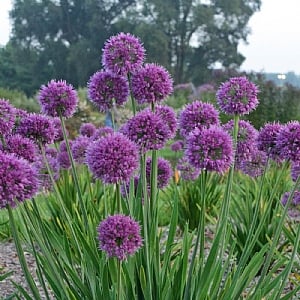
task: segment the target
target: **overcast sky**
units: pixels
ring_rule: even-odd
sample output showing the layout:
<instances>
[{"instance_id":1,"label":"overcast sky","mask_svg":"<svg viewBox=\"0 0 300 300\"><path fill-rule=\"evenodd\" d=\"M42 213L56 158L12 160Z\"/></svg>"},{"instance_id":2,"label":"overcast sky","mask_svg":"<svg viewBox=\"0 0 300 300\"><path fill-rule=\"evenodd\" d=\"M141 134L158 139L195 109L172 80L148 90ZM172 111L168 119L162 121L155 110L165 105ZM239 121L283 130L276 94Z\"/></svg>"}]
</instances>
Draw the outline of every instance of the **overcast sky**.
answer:
<instances>
[{"instance_id":1,"label":"overcast sky","mask_svg":"<svg viewBox=\"0 0 300 300\"><path fill-rule=\"evenodd\" d=\"M241 68L243 70L263 71L267 72L284 73L292 71L300 75L300 0L262 0L262 6L260 11L252 16L249 23L251 29L251 33L248 38L248 45L240 45L239 50L247 58ZM5 45L8 40L10 31L10 26L8 16L8 12L11 7L11 0L0 0L0 44Z\"/></svg>"}]
</instances>

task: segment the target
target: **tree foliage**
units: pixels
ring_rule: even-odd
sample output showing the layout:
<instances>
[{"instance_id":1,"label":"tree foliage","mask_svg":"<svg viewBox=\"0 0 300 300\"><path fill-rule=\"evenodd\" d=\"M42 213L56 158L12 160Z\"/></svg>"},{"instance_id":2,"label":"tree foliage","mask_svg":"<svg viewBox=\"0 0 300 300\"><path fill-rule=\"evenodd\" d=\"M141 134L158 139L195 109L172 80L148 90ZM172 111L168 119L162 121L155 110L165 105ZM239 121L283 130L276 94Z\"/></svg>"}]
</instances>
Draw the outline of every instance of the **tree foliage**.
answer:
<instances>
[{"instance_id":1,"label":"tree foliage","mask_svg":"<svg viewBox=\"0 0 300 300\"><path fill-rule=\"evenodd\" d=\"M148 59L161 64L168 68L172 74L176 83L192 80L196 82L204 82L208 75L208 71L217 62L226 67L240 66L244 58L237 50L238 43L242 40L246 41L249 32L247 26L250 17L260 8L261 0L121 0L15 0L10 15L13 29L10 42L0 53L0 85L6 84L17 85L28 93L34 91L38 85L52 78L58 79L63 78L76 86L85 86L90 75L101 67L100 61L101 51L105 40L111 35L120 31L129 32L138 36L144 42ZM5 81L6 72L14 74L14 83ZM24 87L26 81L30 83L28 87ZM11 59L4 62L7 56Z\"/></svg>"}]
</instances>

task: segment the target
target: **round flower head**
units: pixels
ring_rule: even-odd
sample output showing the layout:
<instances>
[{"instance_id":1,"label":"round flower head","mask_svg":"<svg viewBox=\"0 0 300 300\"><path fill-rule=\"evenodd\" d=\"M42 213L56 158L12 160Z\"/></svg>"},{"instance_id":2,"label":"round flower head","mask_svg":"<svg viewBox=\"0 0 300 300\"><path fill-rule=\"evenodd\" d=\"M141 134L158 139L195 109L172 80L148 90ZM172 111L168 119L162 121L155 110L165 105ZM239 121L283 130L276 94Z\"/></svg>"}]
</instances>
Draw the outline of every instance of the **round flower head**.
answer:
<instances>
[{"instance_id":1,"label":"round flower head","mask_svg":"<svg viewBox=\"0 0 300 300\"><path fill-rule=\"evenodd\" d=\"M129 120L120 128L120 132L124 134L129 137L129 139L136 143L139 147L141 153L145 153L149 150L158 150L164 147L169 135L169 130L167 126L160 117L149 110L145 109L137 114Z\"/></svg>"},{"instance_id":2,"label":"round flower head","mask_svg":"<svg viewBox=\"0 0 300 300\"><path fill-rule=\"evenodd\" d=\"M295 192L291 201L291 203L288 209L288 214L291 218L299 220L300 214L299 208L300 202L300 191L295 191ZM281 201L281 202L284 207L287 203L288 198L289 198L291 193L289 192L287 192L283 194Z\"/></svg>"},{"instance_id":3,"label":"round flower head","mask_svg":"<svg viewBox=\"0 0 300 300\"><path fill-rule=\"evenodd\" d=\"M145 64L145 66L136 71L132 76L132 90L134 97L139 104L150 103L148 104L160 102L173 92L173 82L170 75L166 69L161 66L152 63L150 64Z\"/></svg>"},{"instance_id":4,"label":"round flower head","mask_svg":"<svg viewBox=\"0 0 300 300\"><path fill-rule=\"evenodd\" d=\"M105 112L109 110L113 107L114 103L118 106L122 105L128 100L129 92L129 88L127 80L122 76L113 73L109 71L98 71L91 77L88 83L88 97L96 106L101 112Z\"/></svg>"},{"instance_id":5,"label":"round flower head","mask_svg":"<svg viewBox=\"0 0 300 300\"><path fill-rule=\"evenodd\" d=\"M223 112L227 114L233 114L242 115L247 114L251 111L255 109L258 104L257 93L258 95L258 89L256 85L248 80L246 77L233 77L228 81L222 84L221 85L217 92L217 102Z\"/></svg>"},{"instance_id":6,"label":"round flower head","mask_svg":"<svg viewBox=\"0 0 300 300\"><path fill-rule=\"evenodd\" d=\"M67 146L65 140L63 140L60 144L58 153L57 154L57 160L60 168L64 169L68 169L71 167L71 163L69 155L67 150ZM72 145L73 141L69 140L68 143L69 141L70 148L72 148Z\"/></svg>"},{"instance_id":7,"label":"round flower head","mask_svg":"<svg viewBox=\"0 0 300 300\"><path fill-rule=\"evenodd\" d=\"M114 215L108 217L100 223L97 229L98 233L98 237L100 244L100 249L106 252L109 257L115 257L122 261L126 259L129 255L133 255L142 245L142 240L140 232L140 228L139 223L132 219L131 217L123 215Z\"/></svg>"},{"instance_id":8,"label":"round flower head","mask_svg":"<svg viewBox=\"0 0 300 300\"><path fill-rule=\"evenodd\" d=\"M38 149L36 144L30 139L22 136L18 134L14 135L6 136L5 142L5 147L2 147L4 151L10 153L14 153L17 157L26 159L30 162L34 162L38 153Z\"/></svg>"},{"instance_id":9,"label":"round flower head","mask_svg":"<svg viewBox=\"0 0 300 300\"><path fill-rule=\"evenodd\" d=\"M300 161L300 123L297 121L291 121L284 126L282 128L279 132L277 138L277 144L278 150L282 159L289 159L293 161Z\"/></svg>"},{"instance_id":10,"label":"round flower head","mask_svg":"<svg viewBox=\"0 0 300 300\"><path fill-rule=\"evenodd\" d=\"M294 182L296 182L298 178L300 175L300 161L294 161L293 163L292 161L291 168L291 177Z\"/></svg>"},{"instance_id":11,"label":"round flower head","mask_svg":"<svg viewBox=\"0 0 300 300\"><path fill-rule=\"evenodd\" d=\"M128 33L126 34L121 32L115 36L110 37L106 42L104 46L102 59L102 63L106 70L110 70L114 73L125 76L129 73L131 73L141 67L143 63L145 55L145 50L142 44L138 38Z\"/></svg>"},{"instance_id":12,"label":"round flower head","mask_svg":"<svg viewBox=\"0 0 300 300\"><path fill-rule=\"evenodd\" d=\"M114 133L114 131L111 127L105 126L103 127L101 127L97 128L91 138L94 141L99 139L108 135L110 135Z\"/></svg>"},{"instance_id":13,"label":"round flower head","mask_svg":"<svg viewBox=\"0 0 300 300\"><path fill-rule=\"evenodd\" d=\"M14 126L16 117L16 111L14 107L10 104L8 100L2 99L0 99L0 135L2 136L11 133L12 130Z\"/></svg>"},{"instance_id":14,"label":"round flower head","mask_svg":"<svg viewBox=\"0 0 300 300\"><path fill-rule=\"evenodd\" d=\"M171 179L173 174L171 165L169 161L163 158L159 157L158 156L157 167L157 188L162 189L168 185L170 180ZM151 157L148 157L146 161L146 176L149 187L150 185L151 171L151 167L152 161Z\"/></svg>"},{"instance_id":15,"label":"round flower head","mask_svg":"<svg viewBox=\"0 0 300 300\"><path fill-rule=\"evenodd\" d=\"M155 108L155 114L157 114L167 126L169 130L169 134L168 139L171 139L175 137L177 128L177 121L175 111L170 107L169 106L157 105Z\"/></svg>"},{"instance_id":16,"label":"round flower head","mask_svg":"<svg viewBox=\"0 0 300 300\"><path fill-rule=\"evenodd\" d=\"M54 118L53 119L53 125L55 129L55 133L54 142L62 142L60 141L64 140L63 132L61 124L60 118L56 117Z\"/></svg>"},{"instance_id":17,"label":"round flower head","mask_svg":"<svg viewBox=\"0 0 300 300\"><path fill-rule=\"evenodd\" d=\"M85 157L87 148L91 142L90 138L89 138L86 136L79 136L72 142L72 146L71 149L74 160L78 163L81 164L85 163L86 158Z\"/></svg>"},{"instance_id":18,"label":"round flower head","mask_svg":"<svg viewBox=\"0 0 300 300\"><path fill-rule=\"evenodd\" d=\"M12 207L15 207L17 203L15 201L21 202L34 196L38 190L38 182L36 169L32 167L28 161L24 159L18 158L13 154L7 154L0 151L0 208L4 208L8 205Z\"/></svg>"},{"instance_id":19,"label":"round flower head","mask_svg":"<svg viewBox=\"0 0 300 300\"><path fill-rule=\"evenodd\" d=\"M174 152L178 152L182 150L183 150L184 144L185 143L181 140L177 140L179 141L175 141L172 145L171 143L171 150Z\"/></svg>"},{"instance_id":20,"label":"round flower head","mask_svg":"<svg viewBox=\"0 0 300 300\"><path fill-rule=\"evenodd\" d=\"M276 145L277 138L278 134L281 129L283 125L282 125L277 122L273 122L275 123L266 123L259 131L257 139L257 145L258 149L267 153L272 159L277 160L279 155L278 149Z\"/></svg>"},{"instance_id":21,"label":"round flower head","mask_svg":"<svg viewBox=\"0 0 300 300\"><path fill-rule=\"evenodd\" d=\"M239 167L242 172L252 177L257 177L262 175L267 163L267 156L265 152L263 151L255 150L257 151L252 152L250 158L247 160L242 160Z\"/></svg>"},{"instance_id":22,"label":"round flower head","mask_svg":"<svg viewBox=\"0 0 300 300\"><path fill-rule=\"evenodd\" d=\"M256 146L256 143L258 132L251 124L249 121L241 120L239 120L238 127L237 146L236 155L235 153L236 166L238 166L241 161L245 160L249 160L251 157L251 153L255 150ZM232 135L233 135L233 130L234 124L233 120L231 120L222 126L226 131Z\"/></svg>"},{"instance_id":23,"label":"round flower head","mask_svg":"<svg viewBox=\"0 0 300 300\"><path fill-rule=\"evenodd\" d=\"M39 144L49 144L53 142L55 137L56 132L53 123L52 119L44 115L32 113L20 119L20 122L16 132L20 134L33 140Z\"/></svg>"},{"instance_id":24,"label":"round flower head","mask_svg":"<svg viewBox=\"0 0 300 300\"><path fill-rule=\"evenodd\" d=\"M185 138L187 138L190 132L197 128L200 130L207 128L212 125L219 125L219 113L212 104L202 102L197 100L187 105L186 105L180 113L179 118L179 122L180 134Z\"/></svg>"},{"instance_id":25,"label":"round flower head","mask_svg":"<svg viewBox=\"0 0 300 300\"><path fill-rule=\"evenodd\" d=\"M66 118L71 117L74 113L76 109L78 102L78 98L77 94L75 90L71 84L67 84L66 81L62 80L57 81L52 79L47 85L42 85L38 95L38 100L41 106L42 112L49 116L56 117L61 116Z\"/></svg>"},{"instance_id":26,"label":"round flower head","mask_svg":"<svg viewBox=\"0 0 300 300\"><path fill-rule=\"evenodd\" d=\"M79 133L83 136L92 137L96 130L96 126L92 123L84 123L80 126Z\"/></svg>"},{"instance_id":27,"label":"round flower head","mask_svg":"<svg viewBox=\"0 0 300 300\"><path fill-rule=\"evenodd\" d=\"M201 172L199 168L196 168L191 165L186 157L182 157L184 158L179 159L177 166L177 170L178 170L180 174L180 178L187 181L193 181L197 179L200 173Z\"/></svg>"},{"instance_id":28,"label":"round flower head","mask_svg":"<svg viewBox=\"0 0 300 300\"><path fill-rule=\"evenodd\" d=\"M129 180L138 166L138 151L136 145L125 136L120 133L116 133L102 138L90 144L91 145L87 148L86 157L86 161L89 168L95 177L107 184L124 182Z\"/></svg>"},{"instance_id":29,"label":"round flower head","mask_svg":"<svg viewBox=\"0 0 300 300\"><path fill-rule=\"evenodd\" d=\"M196 129L192 131L187 140L187 146L186 155L190 164L196 168L202 169L206 169L208 171L214 171L222 173L226 171L232 163L233 159L233 150L232 139L230 135L224 130L220 127L216 126L212 126L207 129L200 130Z\"/></svg>"}]
</instances>

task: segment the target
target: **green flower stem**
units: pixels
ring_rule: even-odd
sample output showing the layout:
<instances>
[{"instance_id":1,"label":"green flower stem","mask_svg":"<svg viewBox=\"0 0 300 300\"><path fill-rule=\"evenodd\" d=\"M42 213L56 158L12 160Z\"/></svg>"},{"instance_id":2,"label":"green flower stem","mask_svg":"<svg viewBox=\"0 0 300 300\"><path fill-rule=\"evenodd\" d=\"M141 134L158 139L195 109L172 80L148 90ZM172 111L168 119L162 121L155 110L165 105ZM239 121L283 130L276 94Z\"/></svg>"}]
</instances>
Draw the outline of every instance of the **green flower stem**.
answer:
<instances>
[{"instance_id":1,"label":"green flower stem","mask_svg":"<svg viewBox=\"0 0 300 300\"><path fill-rule=\"evenodd\" d=\"M129 85L130 95L132 107L132 111L134 116L136 115L136 108L135 99L132 92L132 88L131 77L129 73L128 72L127 77Z\"/></svg>"},{"instance_id":2,"label":"green flower stem","mask_svg":"<svg viewBox=\"0 0 300 300\"><path fill-rule=\"evenodd\" d=\"M20 263L21 266L27 282L34 297L34 299L38 300L41 299L39 292L33 279L28 267L27 263L21 244L17 228L11 207L7 204L7 208L9 216L9 221L16 248L16 249Z\"/></svg>"},{"instance_id":3,"label":"green flower stem","mask_svg":"<svg viewBox=\"0 0 300 300\"><path fill-rule=\"evenodd\" d=\"M200 174L201 178L201 207L200 212L199 223L197 227L197 236L193 251L188 274L187 282L184 294L184 300L189 300L190 298L190 291L192 278L195 262L196 256L198 249L199 243L200 245L200 260L201 266L200 270L203 271L204 265L204 249L205 237L204 233L205 227L205 222L206 200L206 191L207 171L205 170Z\"/></svg>"},{"instance_id":4,"label":"green flower stem","mask_svg":"<svg viewBox=\"0 0 300 300\"><path fill-rule=\"evenodd\" d=\"M151 212L153 212L157 205L157 182L158 171L157 164L158 159L157 156L157 150L153 150L152 152L151 169L150 188L150 208Z\"/></svg>"},{"instance_id":5,"label":"green flower stem","mask_svg":"<svg viewBox=\"0 0 300 300\"><path fill-rule=\"evenodd\" d=\"M122 212L121 199L120 184L121 183L116 183L115 188L116 186L116 197L117 209L117 213L121 213Z\"/></svg>"},{"instance_id":6,"label":"green flower stem","mask_svg":"<svg viewBox=\"0 0 300 300\"><path fill-rule=\"evenodd\" d=\"M68 154L71 164L71 168L74 181L77 191L79 200L79 204L81 208L81 210L83 217L84 221L85 229L88 230L88 220L86 208L84 203L80 186L77 174L73 157L71 151L69 142L67 136L64 120L61 114L60 115L61 126L62 128L63 134L66 145L67 150Z\"/></svg>"},{"instance_id":7,"label":"green flower stem","mask_svg":"<svg viewBox=\"0 0 300 300\"><path fill-rule=\"evenodd\" d=\"M117 270L118 274L117 281L117 300L121 300L122 299L121 294L122 296L122 281L121 274L122 268L121 264L122 264L120 260L118 258L117 265Z\"/></svg>"}]
</instances>

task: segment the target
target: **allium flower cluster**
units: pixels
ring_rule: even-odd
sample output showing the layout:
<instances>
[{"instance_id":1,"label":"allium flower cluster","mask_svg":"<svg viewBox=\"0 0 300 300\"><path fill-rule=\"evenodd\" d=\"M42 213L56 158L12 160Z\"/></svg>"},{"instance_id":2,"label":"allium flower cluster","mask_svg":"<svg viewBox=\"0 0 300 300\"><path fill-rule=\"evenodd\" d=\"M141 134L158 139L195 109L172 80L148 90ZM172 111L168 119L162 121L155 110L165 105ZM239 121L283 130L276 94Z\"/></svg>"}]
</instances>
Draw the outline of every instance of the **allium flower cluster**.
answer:
<instances>
[{"instance_id":1,"label":"allium flower cluster","mask_svg":"<svg viewBox=\"0 0 300 300\"><path fill-rule=\"evenodd\" d=\"M274 123L266 123L259 131L257 139L257 146L259 150L266 152L269 157L275 160L277 160L279 155L278 149L276 143L278 134L283 126L283 125L277 122L272 122Z\"/></svg>"},{"instance_id":2,"label":"allium flower cluster","mask_svg":"<svg viewBox=\"0 0 300 300\"><path fill-rule=\"evenodd\" d=\"M298 178L300 175L300 161L294 161L293 163L292 161L291 168L291 177L294 182L296 182Z\"/></svg>"},{"instance_id":3,"label":"allium flower cluster","mask_svg":"<svg viewBox=\"0 0 300 300\"><path fill-rule=\"evenodd\" d=\"M14 208L17 204L15 201L21 202L34 196L38 190L38 183L37 174L36 170L32 167L28 161L23 159L18 158L13 154L7 154L0 151L0 208L4 208L8 205Z\"/></svg>"},{"instance_id":4,"label":"allium flower cluster","mask_svg":"<svg viewBox=\"0 0 300 300\"><path fill-rule=\"evenodd\" d=\"M142 66L144 60L145 54L145 50L142 44L138 38L128 33L120 33L116 35L109 38L106 42L104 46L102 59L102 63L105 69L117 74L125 76L130 73L134 72Z\"/></svg>"},{"instance_id":5,"label":"allium flower cluster","mask_svg":"<svg viewBox=\"0 0 300 300\"><path fill-rule=\"evenodd\" d=\"M0 135L2 136L11 133L12 130L14 126L16 116L16 112L14 107L10 104L8 100L2 99L0 99Z\"/></svg>"},{"instance_id":6,"label":"allium flower cluster","mask_svg":"<svg viewBox=\"0 0 300 300\"><path fill-rule=\"evenodd\" d=\"M153 63L149 63L132 74L132 90L134 97L139 104L150 103L158 103L163 100L173 92L173 82L171 77L167 70L163 67Z\"/></svg>"},{"instance_id":7,"label":"allium flower cluster","mask_svg":"<svg viewBox=\"0 0 300 300\"><path fill-rule=\"evenodd\" d=\"M38 99L41 106L42 112L49 116L56 117L61 116L66 118L71 117L74 113L76 109L78 102L78 97L76 91L71 84L67 84L66 81L62 80L57 81L52 79L47 85L42 85L38 95Z\"/></svg>"},{"instance_id":8,"label":"allium flower cluster","mask_svg":"<svg viewBox=\"0 0 300 300\"><path fill-rule=\"evenodd\" d=\"M167 126L169 131L168 139L171 139L175 137L177 129L177 120L175 111L170 107L168 106L161 105L157 105L155 108L155 114L157 114Z\"/></svg>"},{"instance_id":9,"label":"allium flower cluster","mask_svg":"<svg viewBox=\"0 0 300 300\"><path fill-rule=\"evenodd\" d=\"M65 139L64 138L63 133L62 126L60 118L56 117L51 120L53 120L53 124L55 131L54 143L55 142L60 142Z\"/></svg>"},{"instance_id":10,"label":"allium flower cluster","mask_svg":"<svg viewBox=\"0 0 300 300\"><path fill-rule=\"evenodd\" d=\"M215 171L221 173L225 172L231 165L233 161L233 145L231 136L224 130L220 127L214 125L206 129L200 130L197 128L193 131L192 131L187 140L187 146L186 155L188 160L190 164L196 168L203 169L210 171Z\"/></svg>"},{"instance_id":11,"label":"allium flower cluster","mask_svg":"<svg viewBox=\"0 0 300 300\"><path fill-rule=\"evenodd\" d=\"M181 178L184 180L189 181L193 181L197 179L201 171L199 168L196 168L191 165L186 157L185 156L180 159L179 160L177 164L177 170L179 171L180 177Z\"/></svg>"},{"instance_id":12,"label":"allium flower cluster","mask_svg":"<svg viewBox=\"0 0 300 300\"><path fill-rule=\"evenodd\" d=\"M16 132L21 135L29 138L33 140L39 144L48 144L52 143L55 137L56 132L53 123L52 119L44 115L32 113L20 119L20 122Z\"/></svg>"},{"instance_id":13,"label":"allium flower cluster","mask_svg":"<svg viewBox=\"0 0 300 300\"><path fill-rule=\"evenodd\" d=\"M71 149L74 160L79 164L84 164L86 160L86 152L87 148L91 142L91 139L86 136L79 136L72 142L72 146Z\"/></svg>"},{"instance_id":14,"label":"allium flower cluster","mask_svg":"<svg viewBox=\"0 0 300 300\"><path fill-rule=\"evenodd\" d=\"M128 181L138 166L138 151L136 145L125 136L120 133L115 133L115 134L104 137L90 144L91 145L87 148L86 157L86 161L89 168L95 177L107 184Z\"/></svg>"},{"instance_id":15,"label":"allium flower cluster","mask_svg":"<svg viewBox=\"0 0 300 300\"><path fill-rule=\"evenodd\" d=\"M157 164L157 186L160 190L161 189L165 188L169 183L170 179L171 179L173 174L172 167L169 161L161 157L158 157ZM148 184L150 187L151 172L152 158L148 157L146 161L146 176Z\"/></svg>"},{"instance_id":16,"label":"allium flower cluster","mask_svg":"<svg viewBox=\"0 0 300 300\"><path fill-rule=\"evenodd\" d=\"M295 191L293 198L291 201L291 205L288 209L288 213L290 217L294 219L298 219L300 216L299 206L300 204L300 191ZM284 207L287 203L288 198L289 198L291 193L289 192L287 192L283 194L281 201L281 202Z\"/></svg>"},{"instance_id":17,"label":"allium flower cluster","mask_svg":"<svg viewBox=\"0 0 300 300\"><path fill-rule=\"evenodd\" d=\"M92 75L88 83L88 97L96 106L101 112L105 112L109 110L113 107L114 103L118 106L122 105L128 100L129 92L129 86L127 80L123 76L113 73L109 71L99 71Z\"/></svg>"},{"instance_id":18,"label":"allium flower cluster","mask_svg":"<svg viewBox=\"0 0 300 300\"><path fill-rule=\"evenodd\" d=\"M57 154L57 160L60 168L64 169L68 169L71 167L71 163L69 155L67 149L67 145L64 139L60 144L59 146L59 150ZM70 148L72 148L72 145L73 141L69 140L68 143L69 141Z\"/></svg>"},{"instance_id":19,"label":"allium flower cluster","mask_svg":"<svg viewBox=\"0 0 300 300\"><path fill-rule=\"evenodd\" d=\"M94 141L99 139L108 135L110 135L114 133L114 131L111 127L105 126L104 127L100 127L96 129L94 133L91 137L92 140Z\"/></svg>"},{"instance_id":20,"label":"allium flower cluster","mask_svg":"<svg viewBox=\"0 0 300 300\"><path fill-rule=\"evenodd\" d=\"M80 135L84 136L91 137L95 134L96 128L96 126L92 123L82 123L82 125L80 127L79 131Z\"/></svg>"},{"instance_id":21,"label":"allium flower cluster","mask_svg":"<svg viewBox=\"0 0 300 300\"><path fill-rule=\"evenodd\" d=\"M241 161L239 167L242 172L252 177L257 177L262 175L267 163L267 156L265 152L264 151L254 150L256 151L252 152L250 158L246 160Z\"/></svg>"},{"instance_id":22,"label":"allium flower cluster","mask_svg":"<svg viewBox=\"0 0 300 300\"><path fill-rule=\"evenodd\" d=\"M197 100L187 105L186 105L180 113L179 118L179 122L180 134L185 138L187 138L191 131L197 128L200 130L207 128L212 125L220 125L219 117L219 113L212 104L202 102Z\"/></svg>"},{"instance_id":23,"label":"allium flower cluster","mask_svg":"<svg viewBox=\"0 0 300 300\"><path fill-rule=\"evenodd\" d=\"M290 122L283 126L279 133L278 132L277 140L277 144L278 150L282 159L289 159L293 161L300 161L300 122L296 121L290 121Z\"/></svg>"},{"instance_id":24,"label":"allium flower cluster","mask_svg":"<svg viewBox=\"0 0 300 300\"><path fill-rule=\"evenodd\" d=\"M258 132L249 121L241 120L240 119L238 125L237 148L235 156L237 166L240 162L244 160L249 160L251 157L251 153L255 150ZM233 130L234 124L233 120L230 120L230 121L223 125L223 129L224 129L233 136Z\"/></svg>"},{"instance_id":25,"label":"allium flower cluster","mask_svg":"<svg viewBox=\"0 0 300 300\"><path fill-rule=\"evenodd\" d=\"M185 143L181 140L178 140L171 144L171 146L170 146L172 151L174 152L178 152L182 150L183 150L184 144Z\"/></svg>"},{"instance_id":26,"label":"allium flower cluster","mask_svg":"<svg viewBox=\"0 0 300 300\"><path fill-rule=\"evenodd\" d=\"M17 156L17 157L26 159L30 162L34 162L38 153L38 148L36 144L30 139L22 136L18 134L14 135L6 136L5 141L5 146L1 147L4 152L13 153Z\"/></svg>"},{"instance_id":27,"label":"allium flower cluster","mask_svg":"<svg viewBox=\"0 0 300 300\"><path fill-rule=\"evenodd\" d=\"M129 255L133 255L142 245L142 240L140 232L140 228L139 223L132 219L131 217L123 215L114 215L108 217L100 223L97 229L98 233L98 237L101 250L106 252L109 257L115 257L122 261L126 259Z\"/></svg>"},{"instance_id":28,"label":"allium flower cluster","mask_svg":"<svg viewBox=\"0 0 300 300\"><path fill-rule=\"evenodd\" d=\"M221 85L217 92L217 102L223 112L227 114L233 114L242 115L247 114L251 111L255 109L258 104L258 97L257 99L258 90L257 86L253 83L249 81L246 77L233 77L228 81L222 84Z\"/></svg>"},{"instance_id":29,"label":"allium flower cluster","mask_svg":"<svg viewBox=\"0 0 300 300\"><path fill-rule=\"evenodd\" d=\"M163 148L169 136L169 130L166 124L162 120L159 116L147 109L140 112L130 119L120 128L120 132L126 135L131 140L137 144L141 153L145 153L149 150L158 150Z\"/></svg>"}]
</instances>

